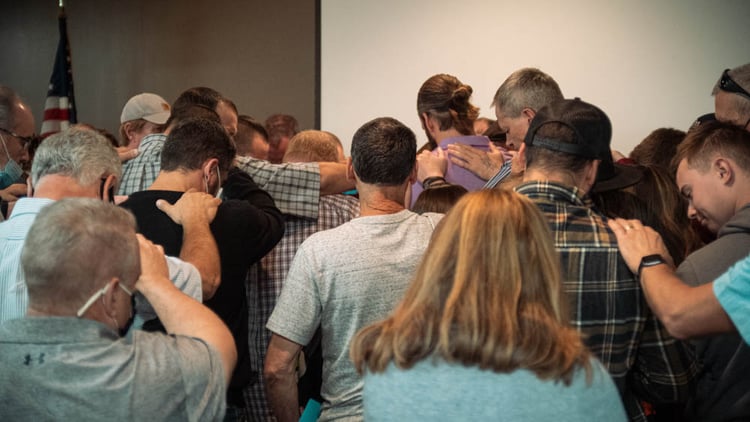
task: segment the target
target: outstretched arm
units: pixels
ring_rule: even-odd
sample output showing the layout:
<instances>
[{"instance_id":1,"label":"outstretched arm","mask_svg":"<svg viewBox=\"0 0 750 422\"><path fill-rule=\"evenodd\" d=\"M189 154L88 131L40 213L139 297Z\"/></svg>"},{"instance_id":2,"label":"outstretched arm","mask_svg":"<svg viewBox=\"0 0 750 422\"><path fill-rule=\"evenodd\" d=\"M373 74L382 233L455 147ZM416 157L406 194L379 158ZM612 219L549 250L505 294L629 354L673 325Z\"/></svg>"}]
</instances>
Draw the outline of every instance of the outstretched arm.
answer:
<instances>
[{"instance_id":1,"label":"outstretched arm","mask_svg":"<svg viewBox=\"0 0 750 422\"><path fill-rule=\"evenodd\" d=\"M629 268L636 274L642 257L654 254L658 254L670 261L668 265L658 265L642 268L640 276L640 281L651 309L674 337L682 339L730 331L734 330L734 326L721 306L713 291L713 282L694 287L684 284L676 275L668 252L659 234L649 227L645 227L637 220L611 219L608 224L617 237L620 251Z\"/></svg>"}]
</instances>

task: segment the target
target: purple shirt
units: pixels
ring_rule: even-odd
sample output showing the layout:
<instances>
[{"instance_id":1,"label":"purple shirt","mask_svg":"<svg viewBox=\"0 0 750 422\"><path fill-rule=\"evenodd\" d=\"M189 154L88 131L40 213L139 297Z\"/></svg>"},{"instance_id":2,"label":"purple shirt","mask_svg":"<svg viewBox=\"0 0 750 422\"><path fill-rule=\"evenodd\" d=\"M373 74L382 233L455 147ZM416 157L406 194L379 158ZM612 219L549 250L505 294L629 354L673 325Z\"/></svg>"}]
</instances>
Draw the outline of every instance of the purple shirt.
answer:
<instances>
[{"instance_id":1,"label":"purple shirt","mask_svg":"<svg viewBox=\"0 0 750 422\"><path fill-rule=\"evenodd\" d=\"M473 173L459 166L455 165L448 159L446 175L444 176L446 181L452 184L461 185L469 191L473 191L480 190L484 185L486 181L480 178ZM489 147L489 138L482 136L459 136L445 139L437 146L445 151L450 144L462 144L477 148L483 151L488 151ZM423 190L422 184L417 181L412 185L411 198L411 205L415 202L419 195ZM432 154L436 154L436 150L432 150Z\"/></svg>"}]
</instances>

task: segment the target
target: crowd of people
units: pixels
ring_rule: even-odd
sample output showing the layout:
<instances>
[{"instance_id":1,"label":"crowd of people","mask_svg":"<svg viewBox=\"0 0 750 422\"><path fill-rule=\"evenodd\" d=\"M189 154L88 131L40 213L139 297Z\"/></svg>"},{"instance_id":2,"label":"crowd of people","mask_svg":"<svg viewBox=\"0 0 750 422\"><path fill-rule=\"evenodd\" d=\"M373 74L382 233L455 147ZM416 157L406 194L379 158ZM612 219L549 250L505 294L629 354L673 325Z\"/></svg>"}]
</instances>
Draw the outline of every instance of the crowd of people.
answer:
<instances>
[{"instance_id":1,"label":"crowd of people","mask_svg":"<svg viewBox=\"0 0 750 422\"><path fill-rule=\"evenodd\" d=\"M277 113L263 121L240 113L231 98L208 87L189 87L171 104L155 93L136 94L122 107L119 137L81 123L43 139L36 137L32 111L12 88L0 85L0 326L0 417L4 420L215 420L240 421L353 420L434 420L693 421L750 420L750 220L744 219L750 208L750 63L722 72L714 87L715 110L684 129L657 128L627 156L611 149L612 127L605 110L563 91L551 76L535 68L519 68L501 83L491 103L496 119L482 118L471 100L473 89L454 75L431 75L417 91L417 112L428 142L419 148L414 131L390 116L365 121L353 136L348 157L335 133L301 129L295 117Z\"/></svg>"}]
</instances>

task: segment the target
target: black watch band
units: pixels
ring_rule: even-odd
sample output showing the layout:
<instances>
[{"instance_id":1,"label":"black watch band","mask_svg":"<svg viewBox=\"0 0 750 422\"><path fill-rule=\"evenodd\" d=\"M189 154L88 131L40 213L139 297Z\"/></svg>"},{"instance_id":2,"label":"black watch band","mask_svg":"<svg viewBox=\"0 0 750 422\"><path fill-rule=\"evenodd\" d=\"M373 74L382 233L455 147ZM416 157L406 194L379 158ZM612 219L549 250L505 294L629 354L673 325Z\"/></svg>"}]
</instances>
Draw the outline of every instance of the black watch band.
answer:
<instances>
[{"instance_id":1,"label":"black watch band","mask_svg":"<svg viewBox=\"0 0 750 422\"><path fill-rule=\"evenodd\" d=\"M662 264L666 264L666 260L662 256L658 254L653 254L642 257L637 271L637 276L640 281L641 273L643 268L650 267Z\"/></svg>"}]
</instances>

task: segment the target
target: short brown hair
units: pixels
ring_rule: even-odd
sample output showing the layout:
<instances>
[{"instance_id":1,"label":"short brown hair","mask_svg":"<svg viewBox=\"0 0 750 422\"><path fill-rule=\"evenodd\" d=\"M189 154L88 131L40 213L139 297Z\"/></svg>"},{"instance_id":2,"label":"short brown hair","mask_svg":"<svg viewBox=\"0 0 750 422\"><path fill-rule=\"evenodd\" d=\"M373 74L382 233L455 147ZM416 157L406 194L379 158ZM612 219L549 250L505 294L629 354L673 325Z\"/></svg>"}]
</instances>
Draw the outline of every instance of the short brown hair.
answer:
<instances>
[{"instance_id":1,"label":"short brown hair","mask_svg":"<svg viewBox=\"0 0 750 422\"><path fill-rule=\"evenodd\" d=\"M707 170L716 155L720 155L731 159L736 162L741 170L750 173L750 133L745 130L730 123L715 121L711 121L700 125L689 131L684 140L678 147L673 162L673 168L677 168L681 161L685 159L688 166L703 171Z\"/></svg>"}]
</instances>

